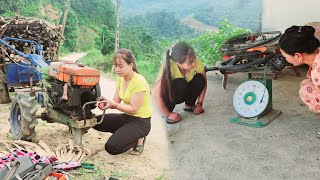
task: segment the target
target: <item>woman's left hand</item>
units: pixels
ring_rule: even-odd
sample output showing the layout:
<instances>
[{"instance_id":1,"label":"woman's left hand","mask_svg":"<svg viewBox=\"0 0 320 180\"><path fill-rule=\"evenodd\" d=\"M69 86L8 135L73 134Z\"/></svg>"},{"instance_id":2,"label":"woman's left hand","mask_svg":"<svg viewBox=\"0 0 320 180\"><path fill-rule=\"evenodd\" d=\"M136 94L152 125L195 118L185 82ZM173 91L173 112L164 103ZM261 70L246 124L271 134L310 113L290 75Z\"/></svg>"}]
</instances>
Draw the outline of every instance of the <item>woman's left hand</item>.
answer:
<instances>
[{"instance_id":1,"label":"woman's left hand","mask_svg":"<svg viewBox=\"0 0 320 180\"><path fill-rule=\"evenodd\" d=\"M193 114L197 115L203 113L204 111L203 106L202 108L202 103L200 103L198 102L194 108Z\"/></svg>"},{"instance_id":2,"label":"woman's left hand","mask_svg":"<svg viewBox=\"0 0 320 180\"><path fill-rule=\"evenodd\" d=\"M104 98L104 99L99 100L96 105L99 109L104 110L111 108L109 109L115 109L117 107L118 103L116 101L112 100L108 100Z\"/></svg>"},{"instance_id":3,"label":"woman's left hand","mask_svg":"<svg viewBox=\"0 0 320 180\"><path fill-rule=\"evenodd\" d=\"M117 106L118 104L119 103L114 100L107 100L107 102L106 107L111 109L115 109Z\"/></svg>"},{"instance_id":4,"label":"woman's left hand","mask_svg":"<svg viewBox=\"0 0 320 180\"><path fill-rule=\"evenodd\" d=\"M97 107L101 110L106 110L107 108L107 100L98 100L96 104Z\"/></svg>"}]
</instances>

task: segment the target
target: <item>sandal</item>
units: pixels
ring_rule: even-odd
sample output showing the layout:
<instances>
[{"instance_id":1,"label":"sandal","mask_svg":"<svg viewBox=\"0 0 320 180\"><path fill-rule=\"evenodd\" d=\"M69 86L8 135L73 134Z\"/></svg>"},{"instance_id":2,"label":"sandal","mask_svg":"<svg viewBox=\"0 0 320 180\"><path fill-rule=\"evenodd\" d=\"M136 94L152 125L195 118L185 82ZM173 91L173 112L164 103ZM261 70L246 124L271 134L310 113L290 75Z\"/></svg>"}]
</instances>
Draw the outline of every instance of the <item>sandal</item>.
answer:
<instances>
[{"instance_id":1,"label":"sandal","mask_svg":"<svg viewBox=\"0 0 320 180\"><path fill-rule=\"evenodd\" d=\"M160 116L165 120L167 124L174 124L180 121L181 119L182 118L178 119L170 119L166 116L162 115Z\"/></svg>"},{"instance_id":2,"label":"sandal","mask_svg":"<svg viewBox=\"0 0 320 180\"><path fill-rule=\"evenodd\" d=\"M143 142L143 144L141 145L135 145L137 146L133 147L133 150L129 153L132 155L137 155L137 156L142 154L143 150L144 150L144 146L146 141L146 137L145 135Z\"/></svg>"},{"instance_id":3,"label":"sandal","mask_svg":"<svg viewBox=\"0 0 320 180\"><path fill-rule=\"evenodd\" d=\"M189 108L185 108L182 110L186 111L191 112L195 115L201 114L204 113L203 107L202 110L196 113L194 111L196 107L197 106L192 106Z\"/></svg>"},{"instance_id":4,"label":"sandal","mask_svg":"<svg viewBox=\"0 0 320 180\"><path fill-rule=\"evenodd\" d=\"M193 112L195 107L193 106L189 107L191 108L185 108L183 109L184 111Z\"/></svg>"}]
</instances>

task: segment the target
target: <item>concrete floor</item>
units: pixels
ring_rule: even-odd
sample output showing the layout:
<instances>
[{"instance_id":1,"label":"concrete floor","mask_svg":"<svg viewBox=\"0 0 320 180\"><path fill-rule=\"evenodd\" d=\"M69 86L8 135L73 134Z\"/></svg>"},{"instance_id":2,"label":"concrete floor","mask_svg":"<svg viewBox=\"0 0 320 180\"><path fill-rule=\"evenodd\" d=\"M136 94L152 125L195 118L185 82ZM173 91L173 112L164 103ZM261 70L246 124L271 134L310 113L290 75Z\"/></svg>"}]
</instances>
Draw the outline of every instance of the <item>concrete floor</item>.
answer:
<instances>
[{"instance_id":1,"label":"concrete floor","mask_svg":"<svg viewBox=\"0 0 320 180\"><path fill-rule=\"evenodd\" d=\"M237 115L233 108L232 101L233 93L240 83L247 79L247 73L239 73L230 75L226 91L221 86L221 82L222 76L213 72L208 72L208 89L204 104L205 113L197 116L187 112L183 112L181 104L175 109L183 115L183 121L179 123L181 127L180 131L170 137L169 154L171 163L172 179L251 179L320 179L320 173L319 169L320 165L320 140L316 135L320 128L320 119L319 114L312 113L300 100L298 94L300 82L305 79L306 69L302 69L301 73L303 77L295 77L293 71L286 69L279 74L278 79L273 81L273 105L274 109L281 110L282 114L265 128L256 128L230 123L229 118Z\"/></svg>"}]
</instances>

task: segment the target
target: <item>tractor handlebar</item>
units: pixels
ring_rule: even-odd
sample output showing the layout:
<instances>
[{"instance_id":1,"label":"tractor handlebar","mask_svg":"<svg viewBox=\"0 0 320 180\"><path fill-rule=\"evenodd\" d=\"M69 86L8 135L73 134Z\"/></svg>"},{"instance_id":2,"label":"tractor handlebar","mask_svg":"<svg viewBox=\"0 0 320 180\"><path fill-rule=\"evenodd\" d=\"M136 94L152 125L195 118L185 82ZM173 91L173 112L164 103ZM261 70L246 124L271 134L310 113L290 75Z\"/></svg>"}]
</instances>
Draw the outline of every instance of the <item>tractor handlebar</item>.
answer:
<instances>
[{"instance_id":1,"label":"tractor handlebar","mask_svg":"<svg viewBox=\"0 0 320 180\"><path fill-rule=\"evenodd\" d=\"M42 68L43 67L48 67L48 64L44 62L43 57L43 50L42 46L41 46L36 42L32 40L28 40L16 38L6 37L2 39L0 39L0 44L1 44L7 47L16 53L20 56L30 61L32 65L38 66ZM5 41L19 41L28 43L33 44L34 44L37 52L39 53L37 54L25 54L18 50L14 48Z\"/></svg>"}]
</instances>

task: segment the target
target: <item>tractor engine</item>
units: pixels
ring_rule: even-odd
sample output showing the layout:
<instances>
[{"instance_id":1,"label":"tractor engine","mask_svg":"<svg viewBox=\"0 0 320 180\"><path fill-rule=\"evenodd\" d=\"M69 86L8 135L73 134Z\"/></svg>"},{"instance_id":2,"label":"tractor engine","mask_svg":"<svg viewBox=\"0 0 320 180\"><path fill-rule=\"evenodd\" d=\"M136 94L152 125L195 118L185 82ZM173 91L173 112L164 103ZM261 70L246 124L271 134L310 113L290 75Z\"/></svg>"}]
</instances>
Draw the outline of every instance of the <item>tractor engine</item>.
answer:
<instances>
[{"instance_id":1,"label":"tractor engine","mask_svg":"<svg viewBox=\"0 0 320 180\"><path fill-rule=\"evenodd\" d=\"M82 107L85 103L89 102L94 101L101 95L100 90L99 82L100 74L98 70L93 68L83 66L82 64L66 61L61 61L57 62L50 62L49 73L50 77L52 77L49 82L51 87L46 89L46 91L49 101L48 103L52 104L53 108L58 110L66 114L75 119L82 120L84 115ZM94 103L92 103L85 106L85 111L86 119L92 118L94 114L90 111L96 107Z\"/></svg>"}]
</instances>

